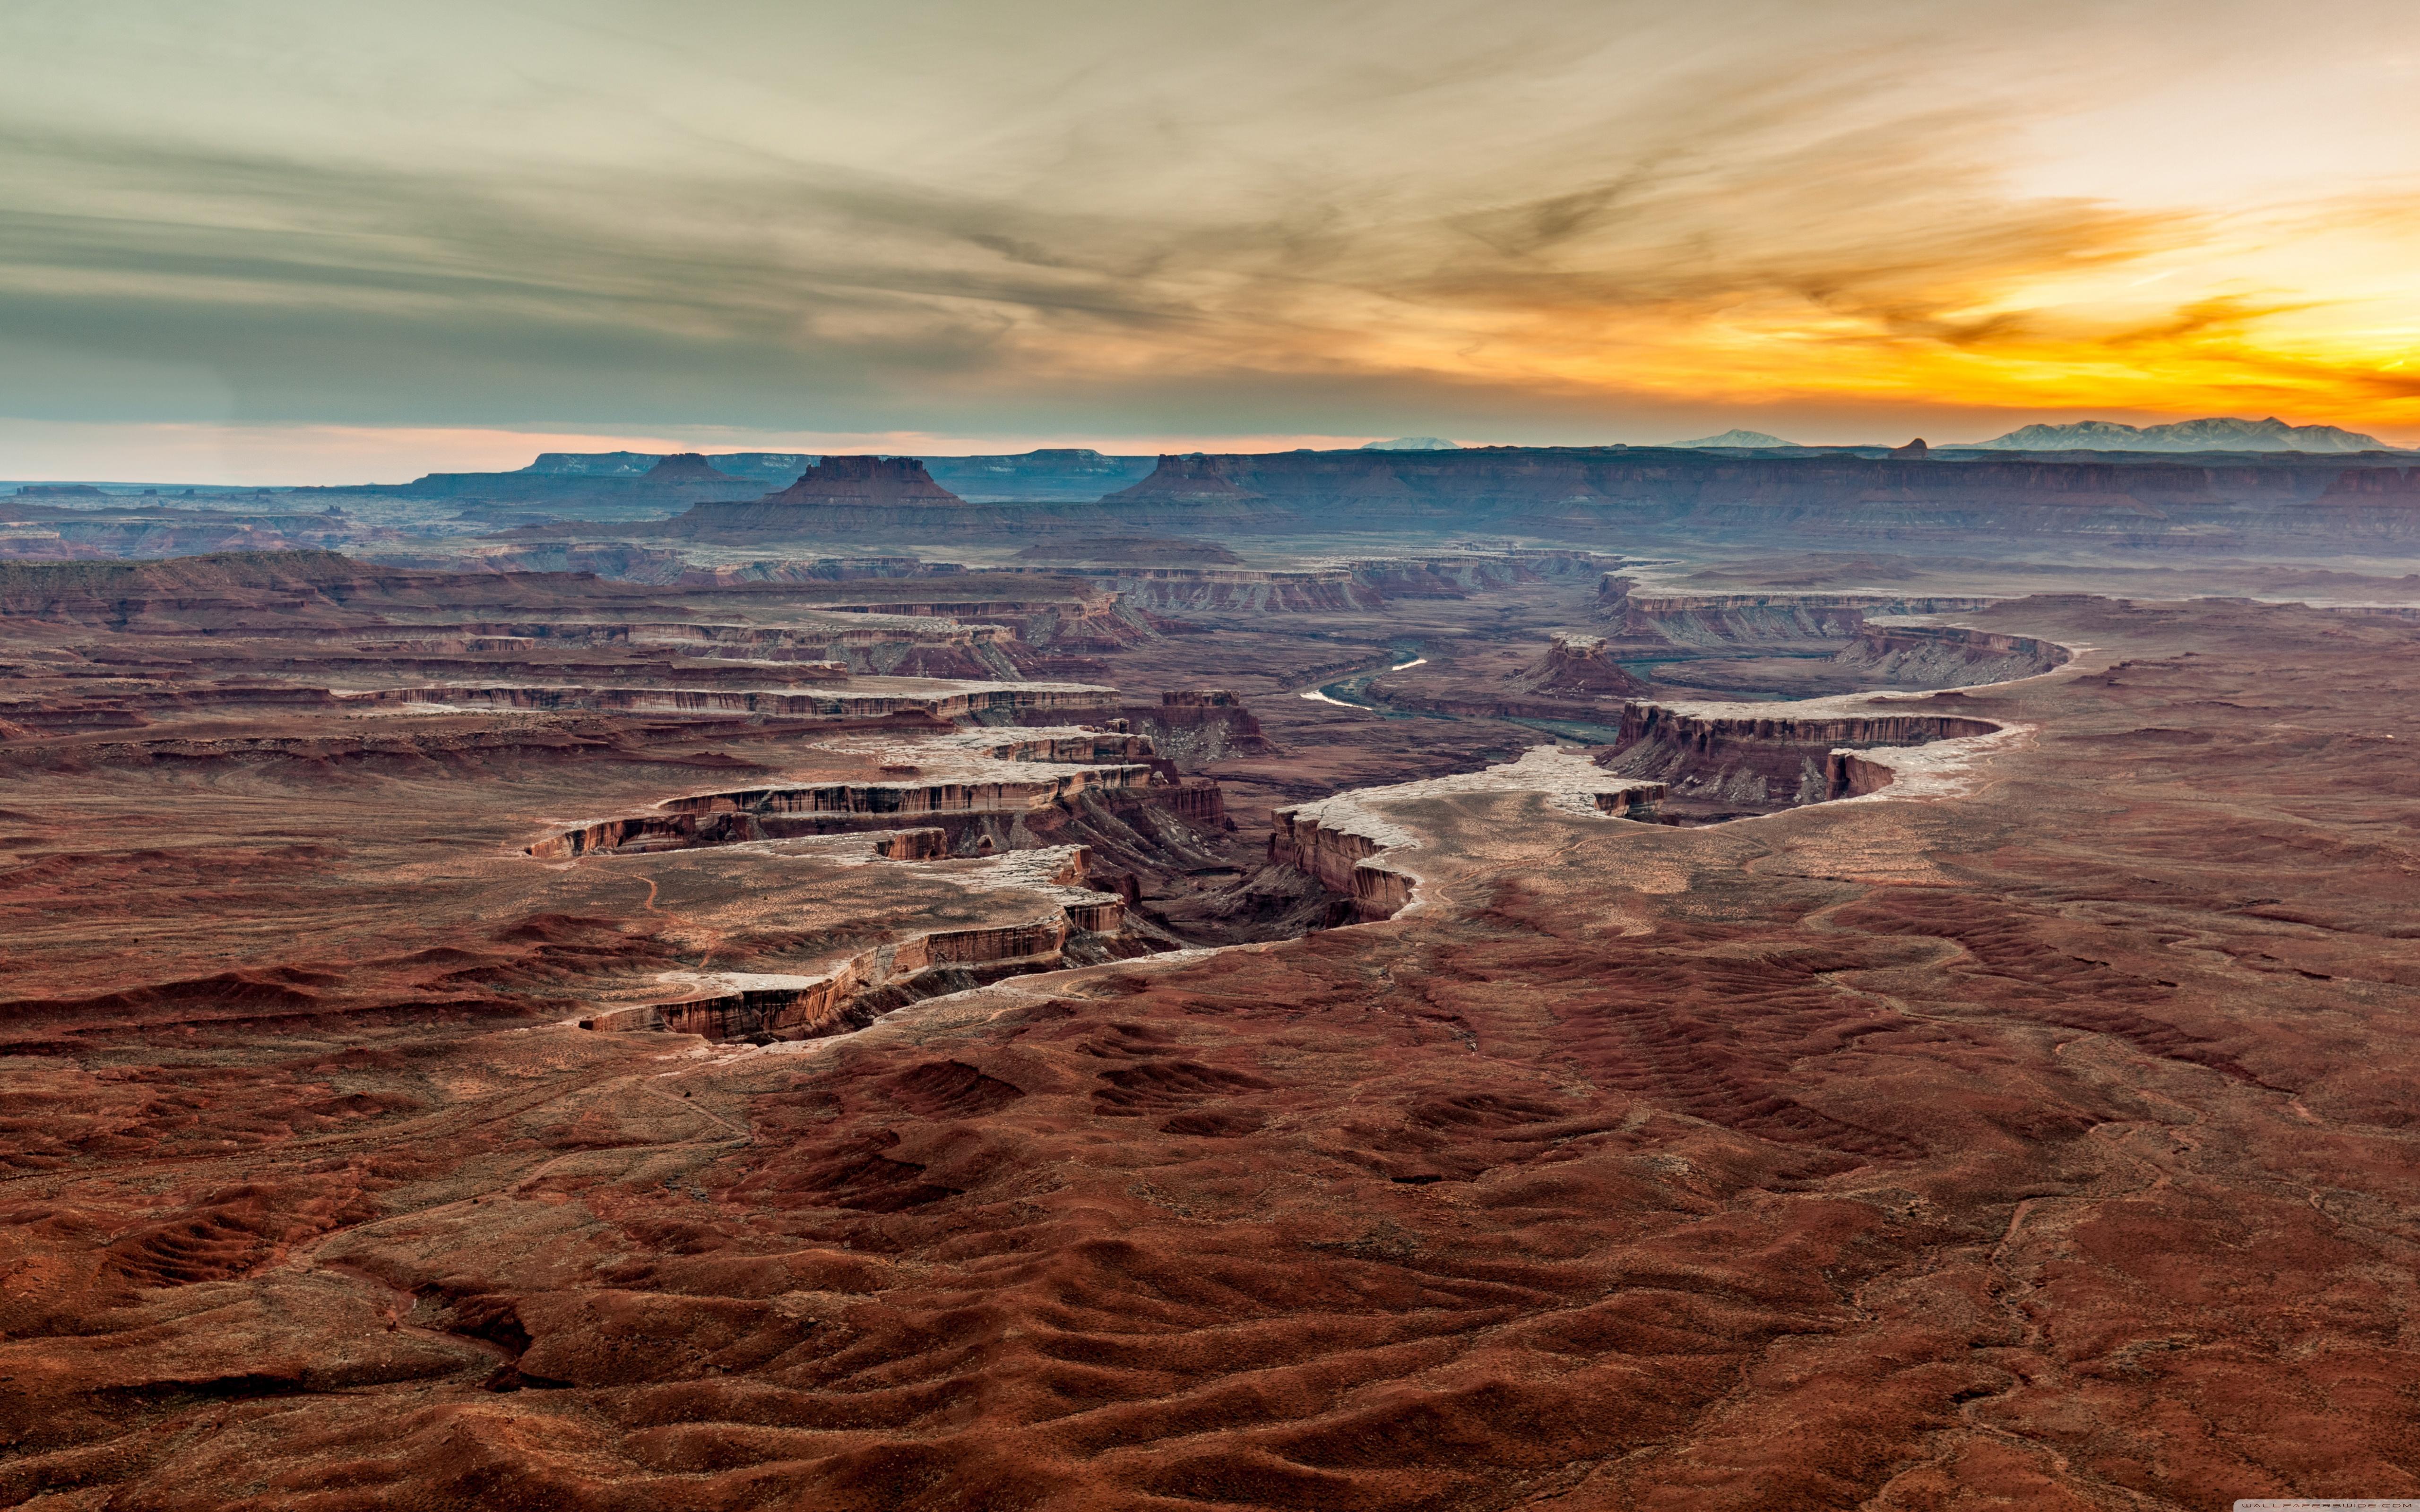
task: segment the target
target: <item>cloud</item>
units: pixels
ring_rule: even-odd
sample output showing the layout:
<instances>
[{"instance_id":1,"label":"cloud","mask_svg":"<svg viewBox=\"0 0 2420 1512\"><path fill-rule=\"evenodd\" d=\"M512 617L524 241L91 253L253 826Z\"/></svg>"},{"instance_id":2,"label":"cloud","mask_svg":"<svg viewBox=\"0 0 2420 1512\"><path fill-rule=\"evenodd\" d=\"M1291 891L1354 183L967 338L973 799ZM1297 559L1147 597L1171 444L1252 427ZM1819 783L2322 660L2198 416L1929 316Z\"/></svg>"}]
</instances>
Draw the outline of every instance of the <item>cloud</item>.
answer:
<instances>
[{"instance_id":1,"label":"cloud","mask_svg":"<svg viewBox=\"0 0 2420 1512\"><path fill-rule=\"evenodd\" d=\"M34 85L0 109L0 334L39 359L0 367L0 412L66 419L280 424L1080 432L1353 431L1378 413L1452 432L1528 414L1546 428L1759 405L1900 427L1918 414L2099 405L2151 415L2273 403L2306 419L2420 424L2396 359L2420 316L2398 267L2420 198L2377 174L2293 204L2179 203L2053 190L2093 164L2017 165L2033 125L2082 112L2135 69L2120 43L2192 15L2212 35L2260 20L2256 8L2050 5L2014 20L1978 4L1777 5L1472 7L1422 2L1181 10L1123 7L591 7L489 13L440 3L410 29L322 8L238 3L208 28L165 7L115 33L25 28ZM132 364L210 381L127 385L106 375ZM240 67L288 63L264 90Z\"/></svg>"}]
</instances>

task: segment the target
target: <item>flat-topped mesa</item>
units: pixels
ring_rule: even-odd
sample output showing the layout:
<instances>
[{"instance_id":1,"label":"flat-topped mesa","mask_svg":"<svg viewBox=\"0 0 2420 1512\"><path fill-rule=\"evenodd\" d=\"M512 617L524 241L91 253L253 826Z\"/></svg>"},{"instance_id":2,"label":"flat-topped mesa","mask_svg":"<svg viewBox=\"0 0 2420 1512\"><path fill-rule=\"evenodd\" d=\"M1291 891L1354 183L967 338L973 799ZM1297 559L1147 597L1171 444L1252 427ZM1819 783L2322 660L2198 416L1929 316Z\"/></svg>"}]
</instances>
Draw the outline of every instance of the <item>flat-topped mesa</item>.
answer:
<instances>
[{"instance_id":1,"label":"flat-topped mesa","mask_svg":"<svg viewBox=\"0 0 2420 1512\"><path fill-rule=\"evenodd\" d=\"M716 470L703 455L690 453L667 455L643 475L643 481L649 483L726 483L737 481L729 474Z\"/></svg>"},{"instance_id":2,"label":"flat-topped mesa","mask_svg":"<svg viewBox=\"0 0 2420 1512\"><path fill-rule=\"evenodd\" d=\"M1714 706L1714 711L1633 702L1623 707L1618 741L1593 759L1607 770L1660 780L1670 790L1658 816L1670 823L1718 822L1874 792L1891 781L1888 764L1857 758L1858 750L1913 746L2000 733L2004 726L1994 721L1958 715L1889 711L1757 713L1754 705Z\"/></svg>"},{"instance_id":3,"label":"flat-topped mesa","mask_svg":"<svg viewBox=\"0 0 2420 1512\"><path fill-rule=\"evenodd\" d=\"M764 496L760 502L770 504L868 506L961 504L965 501L935 482L921 460L908 457L855 455L825 457L820 463L808 468L788 487Z\"/></svg>"},{"instance_id":4,"label":"flat-topped mesa","mask_svg":"<svg viewBox=\"0 0 2420 1512\"><path fill-rule=\"evenodd\" d=\"M922 461L912 457L830 456L804 471L791 486L755 500L705 501L650 530L650 533L690 538L808 536L893 532L936 524L954 529L980 523L1011 524L1015 517L985 506L971 505L933 480Z\"/></svg>"},{"instance_id":5,"label":"flat-topped mesa","mask_svg":"<svg viewBox=\"0 0 2420 1512\"><path fill-rule=\"evenodd\" d=\"M1614 638L1636 653L1671 647L1724 648L1766 646L1796 650L1838 646L1831 663L1868 687L1950 687L2012 680L2048 671L2070 659L2066 650L2050 641L1952 625L1919 625L1893 623L1903 617L1964 613L1987 607L1993 600L1963 596L1796 593L1638 594L1631 579L1609 573L1600 582L1597 609Z\"/></svg>"},{"instance_id":6,"label":"flat-topped mesa","mask_svg":"<svg viewBox=\"0 0 2420 1512\"><path fill-rule=\"evenodd\" d=\"M1154 471L1143 480L1105 497L1111 501L1178 501L1249 500L1264 497L1260 492L1237 481L1239 476L1252 471L1251 459L1244 456L1197 454L1161 454Z\"/></svg>"}]
</instances>

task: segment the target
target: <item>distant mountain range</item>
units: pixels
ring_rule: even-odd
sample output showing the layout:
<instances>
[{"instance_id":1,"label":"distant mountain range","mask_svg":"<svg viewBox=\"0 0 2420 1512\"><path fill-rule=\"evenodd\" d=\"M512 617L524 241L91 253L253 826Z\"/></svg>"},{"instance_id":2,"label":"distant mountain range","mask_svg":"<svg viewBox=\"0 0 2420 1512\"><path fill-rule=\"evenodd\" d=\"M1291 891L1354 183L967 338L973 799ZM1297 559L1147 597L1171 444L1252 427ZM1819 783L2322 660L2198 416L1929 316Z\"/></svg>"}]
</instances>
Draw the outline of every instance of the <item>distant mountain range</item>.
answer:
<instances>
[{"instance_id":1,"label":"distant mountain range","mask_svg":"<svg viewBox=\"0 0 2420 1512\"><path fill-rule=\"evenodd\" d=\"M1765 433L1735 428L1719 435L1670 443L1673 447L1692 449L1758 449L1796 447L1797 443Z\"/></svg>"},{"instance_id":2,"label":"distant mountain range","mask_svg":"<svg viewBox=\"0 0 2420 1512\"><path fill-rule=\"evenodd\" d=\"M2104 421L2087 421L2060 425L2031 424L1991 440L1972 444L1978 449L2035 451L2079 450L2161 452L2270 452L2344 453L2394 449L2373 437L2326 425L2293 426L2273 417L2256 422L2238 418L2209 418L2140 427Z\"/></svg>"},{"instance_id":3,"label":"distant mountain range","mask_svg":"<svg viewBox=\"0 0 2420 1512\"><path fill-rule=\"evenodd\" d=\"M1458 442L1433 437L1405 437L1365 443L1360 449L1371 451L1437 451L1459 450Z\"/></svg>"}]
</instances>

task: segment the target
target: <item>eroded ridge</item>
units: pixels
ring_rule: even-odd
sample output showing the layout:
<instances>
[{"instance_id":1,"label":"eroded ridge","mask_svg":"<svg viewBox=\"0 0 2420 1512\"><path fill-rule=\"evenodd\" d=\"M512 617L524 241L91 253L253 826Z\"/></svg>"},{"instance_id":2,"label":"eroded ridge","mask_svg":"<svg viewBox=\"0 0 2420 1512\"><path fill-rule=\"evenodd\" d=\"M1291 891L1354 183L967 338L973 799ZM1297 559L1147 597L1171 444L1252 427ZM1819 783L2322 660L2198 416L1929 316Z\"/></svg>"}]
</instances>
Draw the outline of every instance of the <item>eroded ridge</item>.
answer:
<instances>
[{"instance_id":1,"label":"eroded ridge","mask_svg":"<svg viewBox=\"0 0 2420 1512\"><path fill-rule=\"evenodd\" d=\"M890 1008L1012 976L1120 959L1177 947L1179 940L1133 911L1149 875L1187 870L1202 859L1208 832L1227 828L1216 780L1183 777L1121 719L1105 728L974 729L918 737L845 736L822 743L826 762L875 769L895 779L789 782L690 794L660 801L654 812L569 827L525 847L524 855L558 864L721 846L768 874L787 865L863 870L834 899L880 900L906 874L970 895L995 895L975 922L877 929L870 941L797 971L668 971L597 997L579 1026L603 1031L663 1030L760 1043L818 1037L862 1027ZM1119 864L1099 865L1085 835L1115 849Z\"/></svg>"},{"instance_id":2,"label":"eroded ridge","mask_svg":"<svg viewBox=\"0 0 2420 1512\"><path fill-rule=\"evenodd\" d=\"M1623 706L1619 741L1594 758L1610 771L1662 780L1669 790L1653 816L1664 823L1711 823L1877 793L1891 784L1900 769L1937 771L1981 751L1980 741L2011 733L2003 722L1929 709L1861 705L1851 700L1823 700L1791 705L1631 702ZM1906 748L1950 742L1957 749L1925 762L1910 757Z\"/></svg>"},{"instance_id":3,"label":"eroded ridge","mask_svg":"<svg viewBox=\"0 0 2420 1512\"><path fill-rule=\"evenodd\" d=\"M1044 905L1037 917L982 926L913 932L848 955L821 970L791 973L675 971L626 992L643 1000L604 1007L577 1020L582 1029L613 1032L658 1030L760 1043L814 1038L863 1027L883 1013L925 997L956 992L1009 977L1134 957L1164 947L1127 930L1125 899L1091 887L1090 853L1082 846L1063 846L926 870L926 873L974 893L1033 895ZM940 833L930 829L903 831L845 860L942 860L914 840Z\"/></svg>"},{"instance_id":4,"label":"eroded ridge","mask_svg":"<svg viewBox=\"0 0 2420 1512\"><path fill-rule=\"evenodd\" d=\"M1390 814L1398 805L1460 794L1528 792L1545 795L1556 807L1579 814L1627 816L1648 809L1665 795L1664 783L1611 777L1585 757L1557 746L1542 744L1513 762L1469 773L1351 792L1277 811L1268 849L1268 861L1311 875L1339 900L1331 923L1367 922L1389 918L1414 903L1418 875L1401 853L1420 847L1418 833Z\"/></svg>"},{"instance_id":5,"label":"eroded ridge","mask_svg":"<svg viewBox=\"0 0 2420 1512\"><path fill-rule=\"evenodd\" d=\"M1152 737L1129 733L1119 719L1109 730L1062 727L995 733L977 731L914 741L833 746L834 750L875 759L889 779L772 784L689 795L663 800L654 812L583 823L530 844L526 854L556 861L589 854L739 843L915 825L939 827L954 853L975 854L1036 844L1031 821L1049 828L1045 812L1071 818L1088 798L1092 807L1145 804L1194 823L1223 824L1222 795L1215 779L1185 777L1157 756Z\"/></svg>"},{"instance_id":6,"label":"eroded ridge","mask_svg":"<svg viewBox=\"0 0 2420 1512\"><path fill-rule=\"evenodd\" d=\"M422 705L443 708L593 709L675 713L725 712L813 718L876 717L912 713L939 719L1010 718L1030 712L1109 714L1118 704L1115 689L1077 684L1011 683L851 677L844 664L785 663L781 665L784 687L760 688L616 687L590 687L531 684L457 685L378 689L337 694L338 699L370 704ZM830 681L843 685L839 691L803 691L788 684Z\"/></svg>"}]
</instances>

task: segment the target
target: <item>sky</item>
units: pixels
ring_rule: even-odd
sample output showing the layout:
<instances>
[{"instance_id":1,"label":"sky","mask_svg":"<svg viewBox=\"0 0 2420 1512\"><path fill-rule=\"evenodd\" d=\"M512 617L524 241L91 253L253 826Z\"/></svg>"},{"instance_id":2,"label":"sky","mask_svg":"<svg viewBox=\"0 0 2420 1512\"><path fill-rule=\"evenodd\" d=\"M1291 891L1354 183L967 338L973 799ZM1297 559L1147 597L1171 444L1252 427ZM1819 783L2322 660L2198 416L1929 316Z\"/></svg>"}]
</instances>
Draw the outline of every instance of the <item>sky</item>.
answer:
<instances>
[{"instance_id":1,"label":"sky","mask_svg":"<svg viewBox=\"0 0 2420 1512\"><path fill-rule=\"evenodd\" d=\"M1981 440L2032 421L2278 415L2420 445L2420 15L2410 0L1549 0L1211 3L444 0L385 7L296 0L10 0L0 33L0 478L344 483L525 463L537 450L1249 451L1426 434L1482 444L1657 443L1743 426L1808 442Z\"/></svg>"}]
</instances>

